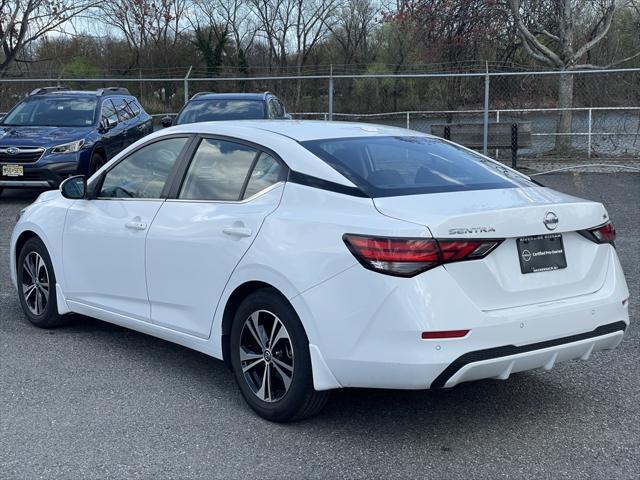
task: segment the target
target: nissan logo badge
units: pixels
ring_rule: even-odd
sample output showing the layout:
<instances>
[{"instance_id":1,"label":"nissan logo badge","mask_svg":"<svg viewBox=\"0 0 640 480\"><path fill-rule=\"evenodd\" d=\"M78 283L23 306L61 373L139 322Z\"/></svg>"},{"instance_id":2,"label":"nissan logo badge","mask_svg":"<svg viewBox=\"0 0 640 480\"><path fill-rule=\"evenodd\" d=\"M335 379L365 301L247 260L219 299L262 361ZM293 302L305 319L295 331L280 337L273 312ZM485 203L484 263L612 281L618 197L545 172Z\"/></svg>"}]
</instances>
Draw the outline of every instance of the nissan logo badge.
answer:
<instances>
[{"instance_id":1,"label":"nissan logo badge","mask_svg":"<svg viewBox=\"0 0 640 480\"><path fill-rule=\"evenodd\" d=\"M551 212L547 212L543 220L543 223L547 229L551 231L556 229L558 225L559 221L558 217L555 213L550 211Z\"/></svg>"}]
</instances>

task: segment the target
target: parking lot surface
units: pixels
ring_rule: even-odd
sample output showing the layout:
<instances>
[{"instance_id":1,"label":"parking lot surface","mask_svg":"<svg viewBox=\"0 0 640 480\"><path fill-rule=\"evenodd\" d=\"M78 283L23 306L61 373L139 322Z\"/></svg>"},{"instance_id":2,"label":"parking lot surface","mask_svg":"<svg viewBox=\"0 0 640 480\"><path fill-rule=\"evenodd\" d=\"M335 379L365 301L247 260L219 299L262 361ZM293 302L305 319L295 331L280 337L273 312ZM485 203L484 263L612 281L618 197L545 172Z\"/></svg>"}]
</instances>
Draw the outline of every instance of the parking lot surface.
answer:
<instances>
[{"instance_id":1,"label":"parking lot surface","mask_svg":"<svg viewBox=\"0 0 640 480\"><path fill-rule=\"evenodd\" d=\"M221 362L179 346L82 316L69 327L52 331L39 330L26 322L8 275L8 244L16 213L35 198L37 191L5 192L0 198L0 478L261 478L519 478L638 478L640 467L640 335L638 325L640 274L640 174L565 174L537 178L555 189L604 202L618 230L617 247L631 292L631 326L618 350L595 353L590 360L559 364L551 372L537 371L518 374L507 381L484 381L464 384L447 391L417 391L337 390L319 417L289 425L270 424L254 415L244 403L229 371Z\"/></svg>"}]
</instances>

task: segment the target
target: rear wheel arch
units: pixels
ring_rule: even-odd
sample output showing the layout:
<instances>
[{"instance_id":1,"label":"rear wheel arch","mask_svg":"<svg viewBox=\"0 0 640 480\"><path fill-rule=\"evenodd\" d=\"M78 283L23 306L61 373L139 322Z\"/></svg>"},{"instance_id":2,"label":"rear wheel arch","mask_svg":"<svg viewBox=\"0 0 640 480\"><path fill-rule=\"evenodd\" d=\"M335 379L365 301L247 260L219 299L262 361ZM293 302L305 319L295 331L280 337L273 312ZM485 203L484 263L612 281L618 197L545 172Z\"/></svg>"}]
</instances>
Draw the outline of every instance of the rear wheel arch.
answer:
<instances>
[{"instance_id":1,"label":"rear wheel arch","mask_svg":"<svg viewBox=\"0 0 640 480\"><path fill-rule=\"evenodd\" d=\"M230 335L234 317L237 309L245 298L255 292L262 290L269 290L281 297L289 304L291 303L282 292L270 284L262 281L248 281L236 287L227 300L224 310L222 320L221 331L222 353L223 359L227 367L231 368L230 351Z\"/></svg>"}]
</instances>

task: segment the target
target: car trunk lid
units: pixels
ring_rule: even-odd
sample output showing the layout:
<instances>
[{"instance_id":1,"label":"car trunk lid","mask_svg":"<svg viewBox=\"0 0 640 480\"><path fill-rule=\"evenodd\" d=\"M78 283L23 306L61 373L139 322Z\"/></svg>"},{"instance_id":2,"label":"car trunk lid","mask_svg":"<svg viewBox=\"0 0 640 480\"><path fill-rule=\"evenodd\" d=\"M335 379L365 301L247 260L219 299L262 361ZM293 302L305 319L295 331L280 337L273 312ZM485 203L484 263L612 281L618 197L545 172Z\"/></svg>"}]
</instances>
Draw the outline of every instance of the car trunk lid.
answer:
<instances>
[{"instance_id":1,"label":"car trunk lid","mask_svg":"<svg viewBox=\"0 0 640 480\"><path fill-rule=\"evenodd\" d=\"M446 264L445 267L469 297L484 311L553 301L595 292L603 286L609 260L608 245L598 245L576 232L605 223L608 219L607 212L600 203L585 200L541 187L453 192L381 198L374 199L375 207L384 215L427 226L435 238L493 238L504 239L501 245L483 259ZM567 267L555 270L531 273L522 273L517 238L553 234L562 234Z\"/></svg>"}]
</instances>

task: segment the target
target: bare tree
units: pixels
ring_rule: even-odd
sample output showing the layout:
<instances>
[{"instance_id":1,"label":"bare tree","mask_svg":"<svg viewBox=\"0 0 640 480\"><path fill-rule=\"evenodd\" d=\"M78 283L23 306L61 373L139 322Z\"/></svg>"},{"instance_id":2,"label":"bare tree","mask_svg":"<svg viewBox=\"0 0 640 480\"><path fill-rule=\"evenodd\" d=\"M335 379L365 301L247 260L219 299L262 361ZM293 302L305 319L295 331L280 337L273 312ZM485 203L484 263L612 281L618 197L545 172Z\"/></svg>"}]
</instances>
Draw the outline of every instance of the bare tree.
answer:
<instances>
[{"instance_id":1,"label":"bare tree","mask_svg":"<svg viewBox=\"0 0 640 480\"><path fill-rule=\"evenodd\" d=\"M218 43L224 43L224 49L227 57L234 57L242 73L248 74L247 52L251 49L257 34L258 26L256 19L249 5L248 0L193 0L193 13L189 20L193 29L197 33L207 29ZM223 42L223 33L225 41Z\"/></svg>"},{"instance_id":2,"label":"bare tree","mask_svg":"<svg viewBox=\"0 0 640 480\"><path fill-rule=\"evenodd\" d=\"M348 0L340 7L335 24L328 25L334 41L339 45L343 63L349 65L359 58L366 58L372 33L374 29L376 16L380 13L380 5L372 0Z\"/></svg>"},{"instance_id":3,"label":"bare tree","mask_svg":"<svg viewBox=\"0 0 640 480\"><path fill-rule=\"evenodd\" d=\"M133 62L140 66L142 62L142 56L149 53L153 50L159 50L175 45L183 28L183 21L188 5L187 0L111 0L107 2L102 2L100 7L106 16L105 23L111 27L115 27L124 37L135 57Z\"/></svg>"},{"instance_id":4,"label":"bare tree","mask_svg":"<svg viewBox=\"0 0 640 480\"><path fill-rule=\"evenodd\" d=\"M328 37L331 26L335 25L338 9L342 0L250 0L254 13L258 19L261 38L267 43L269 51L269 65L271 66L274 60L278 63L281 70L286 70L290 57L294 58L296 73L300 76L304 65L313 49ZM296 93L296 102L295 109L299 106L301 98L301 83L298 79Z\"/></svg>"},{"instance_id":5,"label":"bare tree","mask_svg":"<svg viewBox=\"0 0 640 480\"><path fill-rule=\"evenodd\" d=\"M293 25L293 18L294 0L250 0L253 14L256 16L258 23L258 30L260 38L265 42L268 47L268 68L272 69L275 62L281 69L285 69L287 65L288 41Z\"/></svg>"},{"instance_id":6,"label":"bare tree","mask_svg":"<svg viewBox=\"0 0 640 480\"><path fill-rule=\"evenodd\" d=\"M0 0L0 76L4 76L11 65L15 62L21 60L20 56L34 45L39 40L52 32L61 31L66 23L97 4L97 0Z\"/></svg>"},{"instance_id":7,"label":"bare tree","mask_svg":"<svg viewBox=\"0 0 640 480\"><path fill-rule=\"evenodd\" d=\"M583 62L584 57L605 38L611 27L617 5L615 0L508 0L510 10L522 41L522 45L530 57L541 64L564 72L559 77L557 107L562 109L559 114L558 127L559 136L556 142L556 151L565 152L571 148L572 115L574 80L571 70L594 68L607 68L639 56L640 52L605 65L595 65Z\"/></svg>"}]
</instances>

